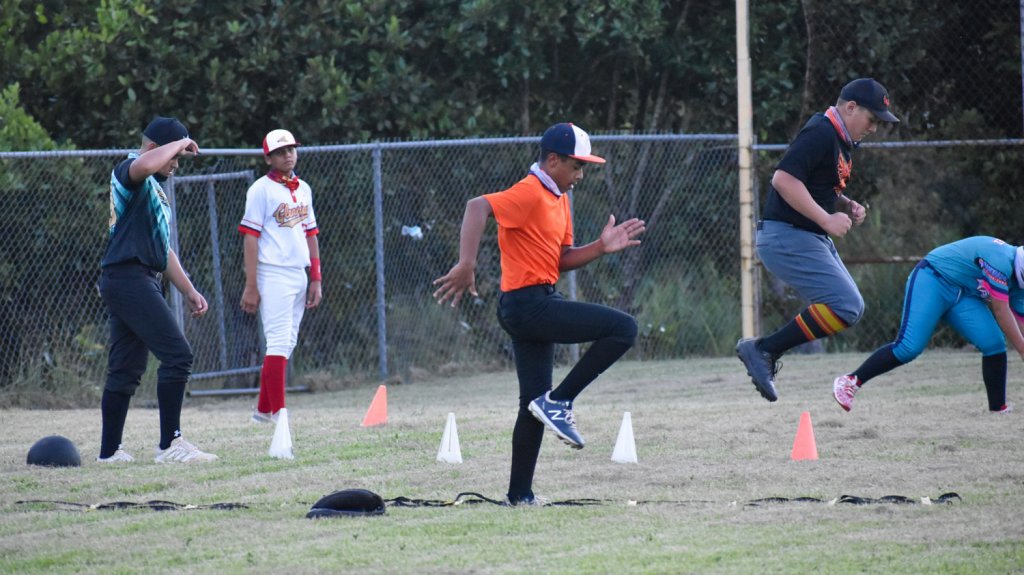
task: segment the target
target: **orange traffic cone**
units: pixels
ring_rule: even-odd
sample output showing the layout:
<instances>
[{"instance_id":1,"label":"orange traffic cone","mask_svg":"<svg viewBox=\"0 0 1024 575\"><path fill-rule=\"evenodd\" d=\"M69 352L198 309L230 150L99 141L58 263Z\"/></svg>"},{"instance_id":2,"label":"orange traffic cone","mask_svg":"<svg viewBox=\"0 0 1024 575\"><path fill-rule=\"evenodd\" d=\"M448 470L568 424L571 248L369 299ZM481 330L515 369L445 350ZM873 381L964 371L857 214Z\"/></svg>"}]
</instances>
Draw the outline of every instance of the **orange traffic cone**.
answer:
<instances>
[{"instance_id":1,"label":"orange traffic cone","mask_svg":"<svg viewBox=\"0 0 1024 575\"><path fill-rule=\"evenodd\" d=\"M795 461L800 460L818 460L818 454L809 412L804 411L801 416L791 454L791 459Z\"/></svg>"},{"instance_id":2,"label":"orange traffic cone","mask_svg":"<svg viewBox=\"0 0 1024 575\"><path fill-rule=\"evenodd\" d=\"M373 426L386 424L387 418L387 393L385 385L380 385L377 390L361 425L363 427Z\"/></svg>"}]
</instances>

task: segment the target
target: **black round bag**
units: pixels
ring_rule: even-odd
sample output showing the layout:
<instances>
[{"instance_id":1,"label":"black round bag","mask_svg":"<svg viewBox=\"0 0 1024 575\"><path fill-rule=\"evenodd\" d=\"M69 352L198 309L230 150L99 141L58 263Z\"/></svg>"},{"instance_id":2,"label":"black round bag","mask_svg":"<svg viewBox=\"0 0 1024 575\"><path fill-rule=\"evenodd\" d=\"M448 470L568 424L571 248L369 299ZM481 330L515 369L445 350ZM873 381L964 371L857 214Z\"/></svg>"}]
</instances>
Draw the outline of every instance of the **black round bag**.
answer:
<instances>
[{"instance_id":1,"label":"black round bag","mask_svg":"<svg viewBox=\"0 0 1024 575\"><path fill-rule=\"evenodd\" d=\"M81 465L80 455L74 444L68 438L58 435L51 435L43 438L36 442L30 449L27 456L27 464L34 465L62 467L77 467Z\"/></svg>"},{"instance_id":2,"label":"black round bag","mask_svg":"<svg viewBox=\"0 0 1024 575\"><path fill-rule=\"evenodd\" d=\"M377 494L365 489L345 489L326 495L316 502L306 516L311 519L331 517L383 515L386 509L383 499Z\"/></svg>"}]
</instances>

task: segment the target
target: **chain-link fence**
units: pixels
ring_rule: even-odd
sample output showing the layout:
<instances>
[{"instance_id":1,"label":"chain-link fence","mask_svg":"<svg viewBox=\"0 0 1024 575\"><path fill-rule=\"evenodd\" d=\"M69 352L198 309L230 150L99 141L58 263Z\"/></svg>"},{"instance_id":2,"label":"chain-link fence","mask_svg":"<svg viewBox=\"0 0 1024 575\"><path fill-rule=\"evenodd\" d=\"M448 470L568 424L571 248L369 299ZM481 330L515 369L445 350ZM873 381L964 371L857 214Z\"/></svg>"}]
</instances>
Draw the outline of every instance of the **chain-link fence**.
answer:
<instances>
[{"instance_id":1,"label":"chain-link fence","mask_svg":"<svg viewBox=\"0 0 1024 575\"><path fill-rule=\"evenodd\" d=\"M535 154L536 138L501 139L311 147L300 150L299 172L312 186L320 226L325 303L306 314L292 364L299 375L322 373L332 379L416 378L423 373L450 373L511 367L510 344L494 318L500 272L494 221L490 224L478 257L477 284L481 296L454 309L434 304L432 280L444 274L457 260L459 229L467 199L503 189L524 175ZM594 136L595 147L610 160L604 167L590 168L573 196L576 238L580 244L595 239L609 216L645 218L649 226L640 247L603 258L563 278L560 290L580 300L605 303L634 313L642 329L632 359L654 359L728 355L740 331L736 142L733 135ZM13 383L58 390L71 401L96 394L105 374L107 328L105 311L95 286L106 238L109 172L125 151L2 153L2 193L8 210L0 220L0 372L5 389ZM898 325L904 279L915 260L936 245L959 238L951 220L983 203L992 186L976 174L1024 164L1024 148L1015 140L997 146L880 144L857 151L850 194L870 205L869 222L836 243L864 293L869 311L861 324L828 343L846 349L868 350L890 339ZM211 312L199 320L180 315L196 355L193 389L255 387L262 355L259 321L238 308L244 281L241 238L237 230L249 184L266 170L258 151L214 150L185 166L166 185L175 207L174 236L183 265L211 304ZM806 304L764 273L759 310L766 330L780 325ZM784 146L760 146L757 183L763 187ZM952 333L942 332L940 344L958 341ZM172 305L181 306L175 289L167 289Z\"/></svg>"},{"instance_id":2,"label":"chain-link fence","mask_svg":"<svg viewBox=\"0 0 1024 575\"><path fill-rule=\"evenodd\" d=\"M326 371L332 376L415 378L420 370L442 373L510 366L510 346L494 317L499 278L499 257L493 221L480 250L477 285L481 297L454 310L434 304L432 280L444 274L457 260L459 231L466 200L481 194L502 190L524 176L536 153L536 138L502 139L301 148L298 173L312 185L320 230L324 283L324 305L306 314L292 364L301 372ZM660 358L727 353L739 330L739 319L731 312L738 298L735 137L731 135L594 136L595 145L610 161L603 167L589 169L573 196L575 234L579 244L595 240L609 216L645 218L649 228L641 247L607 257L564 278L561 290L580 300L608 303L637 315L642 331L635 358ZM124 151L4 154L3 195L18 209L16 218L4 217L0 246L3 317L0 371L4 382L67 388L72 380L86 393L94 393L105 375L107 319L95 286L106 238L109 171ZM241 238L237 230L249 184L266 169L258 152L214 150L185 166L165 185L174 207L172 240L188 273L212 306L209 315L197 320L179 314L196 356L193 387L252 386L262 359L258 320L238 309L244 281ZM180 297L169 287L171 305L180 309Z\"/></svg>"}]
</instances>

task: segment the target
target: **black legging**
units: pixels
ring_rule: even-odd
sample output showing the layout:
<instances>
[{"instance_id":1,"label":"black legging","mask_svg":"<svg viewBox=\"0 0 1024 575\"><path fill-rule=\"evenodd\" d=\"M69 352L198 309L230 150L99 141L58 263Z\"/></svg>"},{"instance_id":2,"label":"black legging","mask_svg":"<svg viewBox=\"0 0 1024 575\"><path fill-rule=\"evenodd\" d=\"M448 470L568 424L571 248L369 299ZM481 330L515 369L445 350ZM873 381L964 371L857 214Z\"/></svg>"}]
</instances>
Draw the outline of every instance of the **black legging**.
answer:
<instances>
[{"instance_id":1,"label":"black legging","mask_svg":"<svg viewBox=\"0 0 1024 575\"><path fill-rule=\"evenodd\" d=\"M636 320L624 312L602 305L568 301L549 285L538 285L503 293L499 299L498 320L504 330L511 335L520 390L518 415L513 433L513 448L510 483L508 497L513 502L533 498L532 481L545 427L528 412L528 403L551 390L551 398L559 401L572 400L634 344L637 332ZM594 342L557 388L552 391L552 375L554 360L554 343L568 344Z\"/></svg>"}]
</instances>

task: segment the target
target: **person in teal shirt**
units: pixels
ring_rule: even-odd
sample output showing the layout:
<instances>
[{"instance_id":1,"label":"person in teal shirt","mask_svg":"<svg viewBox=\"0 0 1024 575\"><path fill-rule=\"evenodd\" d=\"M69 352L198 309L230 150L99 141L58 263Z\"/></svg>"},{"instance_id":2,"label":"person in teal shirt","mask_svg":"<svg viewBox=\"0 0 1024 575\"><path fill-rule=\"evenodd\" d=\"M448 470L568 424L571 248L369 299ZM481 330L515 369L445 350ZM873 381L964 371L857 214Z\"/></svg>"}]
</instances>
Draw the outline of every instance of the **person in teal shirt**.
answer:
<instances>
[{"instance_id":1,"label":"person in teal shirt","mask_svg":"<svg viewBox=\"0 0 1024 575\"><path fill-rule=\"evenodd\" d=\"M853 372L837 377L834 381L834 398L844 410L850 411L856 393L865 382L913 360L925 350L940 320L946 322L982 353L982 373L991 412L1008 412L1012 409L1006 400L1007 358L1006 345L1008 341L1024 360L1024 247L1014 246L994 237L974 236L935 248L914 268L907 281L901 324L896 339L878 349Z\"/></svg>"},{"instance_id":2,"label":"person in teal shirt","mask_svg":"<svg viewBox=\"0 0 1024 575\"><path fill-rule=\"evenodd\" d=\"M98 463L129 463L135 459L121 445L129 406L147 368L151 351L159 361L156 390L160 427L160 438L153 460L158 463L194 463L217 460L217 455L204 452L183 437L180 429L182 405L194 358L193 351L163 294L162 276L177 288L195 319L202 316L210 309L204 296L196 289L170 244L171 204L161 185L179 168L179 159L198 155L199 148L182 123L175 118L156 116L145 129L140 149L117 164L110 175L109 239L101 264L99 290L109 316L109 341L108 368L101 401L102 431Z\"/></svg>"}]
</instances>

